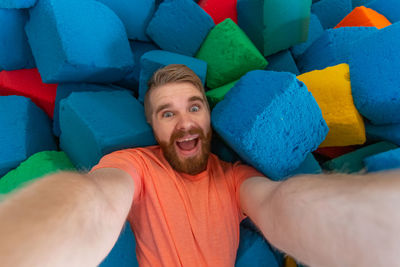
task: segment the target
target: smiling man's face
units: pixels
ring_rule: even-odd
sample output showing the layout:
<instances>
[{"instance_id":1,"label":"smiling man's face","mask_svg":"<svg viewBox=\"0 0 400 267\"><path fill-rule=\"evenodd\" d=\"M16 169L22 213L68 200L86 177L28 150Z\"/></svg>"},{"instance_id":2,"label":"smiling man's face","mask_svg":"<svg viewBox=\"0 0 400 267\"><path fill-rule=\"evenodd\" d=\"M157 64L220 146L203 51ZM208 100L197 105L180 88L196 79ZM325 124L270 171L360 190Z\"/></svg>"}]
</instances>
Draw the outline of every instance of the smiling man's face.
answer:
<instances>
[{"instance_id":1,"label":"smiling man's face","mask_svg":"<svg viewBox=\"0 0 400 267\"><path fill-rule=\"evenodd\" d=\"M171 165L175 170L193 175L201 172L205 170L210 152L211 131L210 120L210 113L203 95L194 85L188 82L182 82L178 83L169 83L153 89L149 97L152 112L151 117L151 123L155 136L163 151L164 155Z\"/></svg>"}]
</instances>

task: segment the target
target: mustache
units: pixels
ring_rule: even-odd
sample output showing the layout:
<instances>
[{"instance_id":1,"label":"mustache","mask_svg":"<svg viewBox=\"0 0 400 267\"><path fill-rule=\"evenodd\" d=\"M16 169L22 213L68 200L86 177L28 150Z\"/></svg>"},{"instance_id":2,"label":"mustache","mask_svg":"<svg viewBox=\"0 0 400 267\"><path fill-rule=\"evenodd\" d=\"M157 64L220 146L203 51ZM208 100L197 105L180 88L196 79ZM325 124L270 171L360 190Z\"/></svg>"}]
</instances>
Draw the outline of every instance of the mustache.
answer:
<instances>
[{"instance_id":1,"label":"mustache","mask_svg":"<svg viewBox=\"0 0 400 267\"><path fill-rule=\"evenodd\" d=\"M187 135L193 135L198 134L200 139L204 140L205 139L205 135L203 131L199 128L191 128L191 129L184 131L186 130L177 130L173 132L170 138L170 144L171 144L175 143L176 140L184 137Z\"/></svg>"}]
</instances>

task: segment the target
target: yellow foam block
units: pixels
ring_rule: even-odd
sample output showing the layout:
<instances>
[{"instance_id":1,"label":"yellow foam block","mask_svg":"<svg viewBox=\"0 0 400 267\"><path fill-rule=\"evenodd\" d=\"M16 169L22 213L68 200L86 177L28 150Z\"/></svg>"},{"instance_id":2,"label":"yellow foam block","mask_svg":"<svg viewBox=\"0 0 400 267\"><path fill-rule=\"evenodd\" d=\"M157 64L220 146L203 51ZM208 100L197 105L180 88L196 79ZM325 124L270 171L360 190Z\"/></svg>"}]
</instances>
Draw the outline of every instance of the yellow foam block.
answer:
<instances>
[{"instance_id":1,"label":"yellow foam block","mask_svg":"<svg viewBox=\"0 0 400 267\"><path fill-rule=\"evenodd\" d=\"M297 264L295 260L289 256L286 256L285 259L284 263L284 267L297 267Z\"/></svg>"},{"instance_id":2,"label":"yellow foam block","mask_svg":"<svg viewBox=\"0 0 400 267\"><path fill-rule=\"evenodd\" d=\"M356 108L353 101L351 90L351 86L349 68L348 64L341 64L321 70L317 70L302 74L296 77L305 84L316 100L322 112L323 117L330 129L326 138L319 147L346 146L351 145L362 144L366 141L365 128L363 120Z\"/></svg>"}]
</instances>

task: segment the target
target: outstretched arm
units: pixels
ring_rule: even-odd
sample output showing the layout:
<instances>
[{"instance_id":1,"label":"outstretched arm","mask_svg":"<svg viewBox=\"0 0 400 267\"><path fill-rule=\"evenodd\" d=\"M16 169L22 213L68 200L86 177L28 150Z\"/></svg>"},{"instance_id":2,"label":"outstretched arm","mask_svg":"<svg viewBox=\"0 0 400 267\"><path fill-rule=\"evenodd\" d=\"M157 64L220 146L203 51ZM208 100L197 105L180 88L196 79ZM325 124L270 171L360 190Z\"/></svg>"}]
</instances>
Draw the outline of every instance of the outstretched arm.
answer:
<instances>
[{"instance_id":1,"label":"outstretched arm","mask_svg":"<svg viewBox=\"0 0 400 267\"><path fill-rule=\"evenodd\" d=\"M240 197L242 209L258 226L268 240L275 246L310 266L395 266L399 265L400 237L400 212L398 206L400 202L400 172L387 172L364 175L305 175L293 178L283 182L273 182L263 177L255 177L247 180L241 185Z\"/></svg>"},{"instance_id":2,"label":"outstretched arm","mask_svg":"<svg viewBox=\"0 0 400 267\"><path fill-rule=\"evenodd\" d=\"M0 257L2 266L97 266L105 257L112 248L117 239L125 221L131 205L134 189L132 178L122 170L108 168L95 171L91 174L83 174L62 172L43 178L10 196L0 203Z\"/></svg>"}]
</instances>

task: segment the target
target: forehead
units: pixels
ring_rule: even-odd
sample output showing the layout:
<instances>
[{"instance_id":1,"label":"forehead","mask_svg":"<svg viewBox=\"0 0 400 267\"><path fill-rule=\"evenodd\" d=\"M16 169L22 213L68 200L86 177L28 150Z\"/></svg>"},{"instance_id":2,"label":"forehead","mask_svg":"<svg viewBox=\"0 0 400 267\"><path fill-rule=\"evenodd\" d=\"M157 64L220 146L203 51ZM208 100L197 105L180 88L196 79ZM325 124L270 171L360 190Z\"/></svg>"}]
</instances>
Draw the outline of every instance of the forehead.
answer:
<instances>
[{"instance_id":1,"label":"forehead","mask_svg":"<svg viewBox=\"0 0 400 267\"><path fill-rule=\"evenodd\" d=\"M179 100L180 101L187 100L192 97L195 96L201 97L204 100L203 94L197 87L190 83L186 82L180 83L171 83L163 85L153 89L149 97L150 103L154 108L154 105L158 105L162 104L166 102L171 102Z\"/></svg>"}]
</instances>

